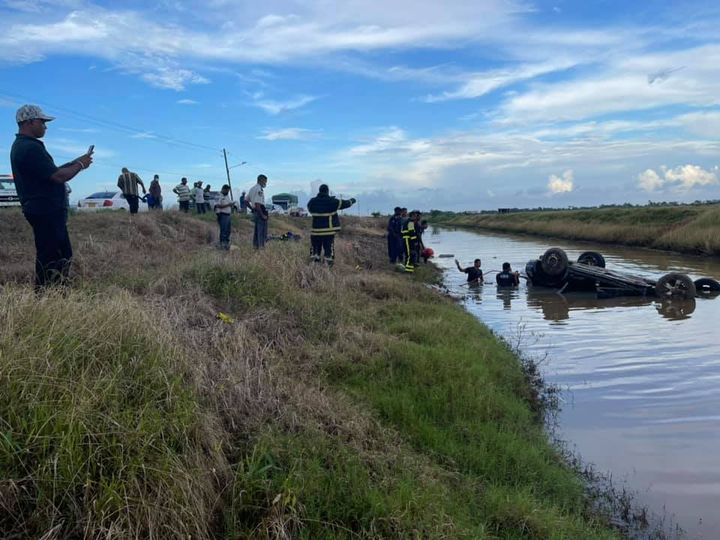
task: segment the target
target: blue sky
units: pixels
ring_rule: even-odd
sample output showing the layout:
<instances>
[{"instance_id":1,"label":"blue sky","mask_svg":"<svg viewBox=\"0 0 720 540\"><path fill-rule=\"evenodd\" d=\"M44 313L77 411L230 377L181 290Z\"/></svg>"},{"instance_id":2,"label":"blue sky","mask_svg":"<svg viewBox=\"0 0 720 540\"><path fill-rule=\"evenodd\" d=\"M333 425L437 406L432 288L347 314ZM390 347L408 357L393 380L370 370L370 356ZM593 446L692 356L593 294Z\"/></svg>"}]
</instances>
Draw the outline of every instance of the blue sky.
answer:
<instances>
[{"instance_id":1,"label":"blue sky","mask_svg":"<svg viewBox=\"0 0 720 540\"><path fill-rule=\"evenodd\" d=\"M269 176L268 192L309 192L311 181L324 180L337 193L358 197L362 213L400 206L461 210L517 206L560 206L667 200L720 199L720 7L717 2L454 0L347 0L267 0L263 2L166 0L154 3L71 0L0 0L0 114L6 118L0 142L0 173L9 172L9 150L15 131L14 110L24 102L37 103L59 118L51 124L44 141L57 162L72 158L96 144L95 165L72 182L75 197L114 185L121 167L127 166L149 182L155 172L168 190L183 176L219 185L226 179L220 148L228 148L230 165L248 162L231 170L235 191L250 187L259 172Z\"/></svg>"}]
</instances>

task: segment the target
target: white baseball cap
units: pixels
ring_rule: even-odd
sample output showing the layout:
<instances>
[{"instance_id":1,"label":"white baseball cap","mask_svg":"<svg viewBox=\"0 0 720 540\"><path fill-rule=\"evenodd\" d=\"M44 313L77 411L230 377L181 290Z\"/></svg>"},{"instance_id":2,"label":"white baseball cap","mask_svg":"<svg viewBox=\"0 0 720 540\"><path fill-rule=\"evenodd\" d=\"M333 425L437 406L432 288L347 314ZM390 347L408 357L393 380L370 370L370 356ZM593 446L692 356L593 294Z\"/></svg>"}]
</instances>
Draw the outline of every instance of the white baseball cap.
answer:
<instances>
[{"instance_id":1,"label":"white baseball cap","mask_svg":"<svg viewBox=\"0 0 720 540\"><path fill-rule=\"evenodd\" d=\"M55 119L55 117L45 114L39 106L26 104L22 106L17 110L16 115L16 122L20 123L28 120L39 119L46 121L51 121Z\"/></svg>"}]
</instances>

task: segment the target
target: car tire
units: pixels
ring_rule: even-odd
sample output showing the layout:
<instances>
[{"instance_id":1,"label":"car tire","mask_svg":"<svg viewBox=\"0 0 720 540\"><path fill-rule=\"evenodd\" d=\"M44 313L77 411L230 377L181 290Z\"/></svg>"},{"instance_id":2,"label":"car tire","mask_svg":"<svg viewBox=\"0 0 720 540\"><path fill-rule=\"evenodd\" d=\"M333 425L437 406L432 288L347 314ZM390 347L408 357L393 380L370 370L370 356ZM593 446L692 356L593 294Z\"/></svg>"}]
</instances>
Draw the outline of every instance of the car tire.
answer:
<instances>
[{"instance_id":1,"label":"car tire","mask_svg":"<svg viewBox=\"0 0 720 540\"><path fill-rule=\"evenodd\" d=\"M655 290L658 297L663 298L683 298L687 299L696 297L696 288L694 283L687 275L679 273L670 273L661 277L657 282L655 286Z\"/></svg>"},{"instance_id":2,"label":"car tire","mask_svg":"<svg viewBox=\"0 0 720 540\"><path fill-rule=\"evenodd\" d=\"M601 268L606 268L606 263L604 257L600 253L592 251L588 251L582 253L577 260L578 263Z\"/></svg>"},{"instance_id":3,"label":"car tire","mask_svg":"<svg viewBox=\"0 0 720 540\"><path fill-rule=\"evenodd\" d=\"M706 294L720 293L720 282L717 281L711 278L701 278L694 281L697 293Z\"/></svg>"},{"instance_id":4,"label":"car tire","mask_svg":"<svg viewBox=\"0 0 720 540\"><path fill-rule=\"evenodd\" d=\"M526 273L532 285L541 287L545 287L557 289L561 288L567 283L567 271L561 275L553 276L546 274L542 267L541 261L537 260L535 261L531 261L526 264Z\"/></svg>"},{"instance_id":5,"label":"car tire","mask_svg":"<svg viewBox=\"0 0 720 540\"><path fill-rule=\"evenodd\" d=\"M549 276L555 277L566 274L568 266L568 257L564 250L557 248L550 248L545 252L540 260L542 271Z\"/></svg>"}]
</instances>

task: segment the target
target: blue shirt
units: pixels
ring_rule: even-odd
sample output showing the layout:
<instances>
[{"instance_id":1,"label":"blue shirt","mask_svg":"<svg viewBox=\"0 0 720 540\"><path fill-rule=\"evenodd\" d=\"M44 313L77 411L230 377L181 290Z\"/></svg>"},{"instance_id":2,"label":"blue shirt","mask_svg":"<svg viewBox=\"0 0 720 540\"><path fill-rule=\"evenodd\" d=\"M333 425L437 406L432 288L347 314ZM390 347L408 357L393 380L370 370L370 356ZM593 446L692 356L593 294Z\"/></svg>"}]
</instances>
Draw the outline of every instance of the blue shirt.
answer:
<instances>
[{"instance_id":1,"label":"blue shirt","mask_svg":"<svg viewBox=\"0 0 720 540\"><path fill-rule=\"evenodd\" d=\"M17 134L11 149L11 165L17 191L24 213L29 214L48 214L65 211L65 188L64 183L55 182L50 178L58 169L43 143L38 139L21 134Z\"/></svg>"}]
</instances>

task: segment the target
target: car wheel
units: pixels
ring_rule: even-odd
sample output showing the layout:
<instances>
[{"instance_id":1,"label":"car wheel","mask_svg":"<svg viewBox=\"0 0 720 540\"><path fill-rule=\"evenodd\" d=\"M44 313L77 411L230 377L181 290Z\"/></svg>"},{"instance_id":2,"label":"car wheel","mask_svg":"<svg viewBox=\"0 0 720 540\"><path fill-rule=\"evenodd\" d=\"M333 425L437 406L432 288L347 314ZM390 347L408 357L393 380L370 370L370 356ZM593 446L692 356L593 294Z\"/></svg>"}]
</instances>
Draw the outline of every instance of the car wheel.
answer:
<instances>
[{"instance_id":1,"label":"car wheel","mask_svg":"<svg viewBox=\"0 0 720 540\"><path fill-rule=\"evenodd\" d=\"M707 294L720 293L720 282L710 278L701 278L694 281L694 284L698 293L703 294Z\"/></svg>"},{"instance_id":2,"label":"car wheel","mask_svg":"<svg viewBox=\"0 0 720 540\"><path fill-rule=\"evenodd\" d=\"M582 253L577 260L578 263L601 268L606 268L606 263L604 257L600 253L591 251L587 251Z\"/></svg>"},{"instance_id":3,"label":"car wheel","mask_svg":"<svg viewBox=\"0 0 720 540\"><path fill-rule=\"evenodd\" d=\"M694 283L687 275L679 273L669 273L659 279L655 286L655 290L658 297L663 298L670 298L672 297L690 299L696 297L696 288Z\"/></svg>"},{"instance_id":4,"label":"car wheel","mask_svg":"<svg viewBox=\"0 0 720 540\"><path fill-rule=\"evenodd\" d=\"M566 273L568 265L568 257L564 250L557 248L550 248L545 252L540 260L542 271L549 276L560 276Z\"/></svg>"}]
</instances>

